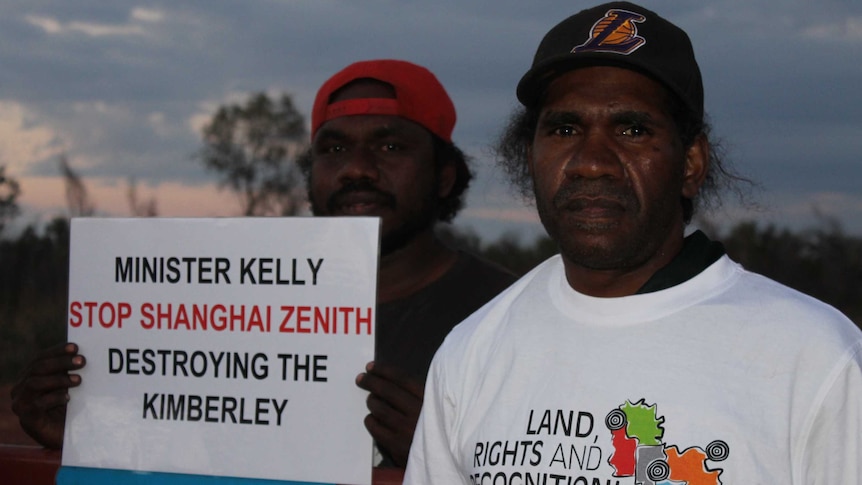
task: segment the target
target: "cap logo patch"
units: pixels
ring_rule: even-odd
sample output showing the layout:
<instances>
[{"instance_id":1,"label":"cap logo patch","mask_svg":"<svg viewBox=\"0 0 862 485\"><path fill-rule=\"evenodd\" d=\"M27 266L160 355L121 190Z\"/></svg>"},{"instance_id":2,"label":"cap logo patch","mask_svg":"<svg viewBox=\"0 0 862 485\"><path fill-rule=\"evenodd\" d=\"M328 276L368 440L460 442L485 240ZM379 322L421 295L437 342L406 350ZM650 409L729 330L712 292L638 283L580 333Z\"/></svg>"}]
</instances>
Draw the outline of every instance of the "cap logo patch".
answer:
<instances>
[{"instance_id":1,"label":"cap logo patch","mask_svg":"<svg viewBox=\"0 0 862 485\"><path fill-rule=\"evenodd\" d=\"M586 42L572 49L571 53L594 52L608 52L626 55L630 54L646 43L645 39L638 35L636 23L642 23L647 19L644 15L626 10L612 9L606 13L604 17L596 22L591 29L590 36Z\"/></svg>"}]
</instances>

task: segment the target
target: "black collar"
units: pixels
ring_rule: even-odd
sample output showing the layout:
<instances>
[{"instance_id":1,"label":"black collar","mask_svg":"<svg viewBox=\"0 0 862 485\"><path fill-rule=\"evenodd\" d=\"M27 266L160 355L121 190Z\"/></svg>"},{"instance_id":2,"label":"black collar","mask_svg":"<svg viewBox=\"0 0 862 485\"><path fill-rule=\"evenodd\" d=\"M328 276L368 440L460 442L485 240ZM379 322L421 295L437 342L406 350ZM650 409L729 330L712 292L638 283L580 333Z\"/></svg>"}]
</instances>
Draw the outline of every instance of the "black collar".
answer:
<instances>
[{"instance_id":1,"label":"black collar","mask_svg":"<svg viewBox=\"0 0 862 485\"><path fill-rule=\"evenodd\" d=\"M681 251L667 265L660 269L638 290L637 294L648 293L663 290L682 283L697 275L725 254L725 249L720 242L712 241L702 232L698 230L686 237Z\"/></svg>"}]
</instances>

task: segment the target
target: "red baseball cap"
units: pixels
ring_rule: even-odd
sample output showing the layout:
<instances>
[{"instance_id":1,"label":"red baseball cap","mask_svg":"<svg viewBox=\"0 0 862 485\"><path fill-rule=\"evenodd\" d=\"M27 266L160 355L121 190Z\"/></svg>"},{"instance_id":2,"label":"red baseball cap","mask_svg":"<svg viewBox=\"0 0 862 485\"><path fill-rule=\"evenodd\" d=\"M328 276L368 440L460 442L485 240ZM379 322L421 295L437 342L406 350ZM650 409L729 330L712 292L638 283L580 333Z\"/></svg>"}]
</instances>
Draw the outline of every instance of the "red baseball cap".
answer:
<instances>
[{"instance_id":1,"label":"red baseball cap","mask_svg":"<svg viewBox=\"0 0 862 485\"><path fill-rule=\"evenodd\" d=\"M312 110L311 125L311 139L325 122L338 117L354 115L393 115L402 117L419 124L446 142L451 143L451 136L456 120L455 108L445 89L434 75L427 68L405 61L388 59L363 61L353 63L334 75L323 84L317 93ZM330 99L333 93L351 82L360 79L374 79L391 85L395 91L395 98L369 98L353 99L330 103Z\"/></svg>"}]
</instances>

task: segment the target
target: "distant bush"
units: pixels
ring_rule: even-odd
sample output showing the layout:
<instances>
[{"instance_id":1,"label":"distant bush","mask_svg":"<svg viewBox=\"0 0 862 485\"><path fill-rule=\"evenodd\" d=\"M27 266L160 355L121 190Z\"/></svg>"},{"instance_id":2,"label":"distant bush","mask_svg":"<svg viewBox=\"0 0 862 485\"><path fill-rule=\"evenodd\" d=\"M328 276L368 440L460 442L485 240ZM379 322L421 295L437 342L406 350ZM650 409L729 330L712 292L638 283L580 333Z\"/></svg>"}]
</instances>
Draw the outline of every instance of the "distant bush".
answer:
<instances>
[{"instance_id":1,"label":"distant bush","mask_svg":"<svg viewBox=\"0 0 862 485\"><path fill-rule=\"evenodd\" d=\"M65 340L68 286L69 222L58 217L40 232L30 226L15 240L0 240L0 384L14 381L35 352ZM824 301L838 308L858 324L862 323L862 239L844 234L837 225L797 232L769 226L762 228L752 221L734 226L718 239L723 242L729 255L748 269L762 274ZM484 244L476 234L470 231L459 231L445 225L441 235L449 244L464 248L509 268L518 274L523 274L558 251L556 244L546 236L524 243L513 233L504 234L500 239Z\"/></svg>"},{"instance_id":2,"label":"distant bush","mask_svg":"<svg viewBox=\"0 0 862 485\"><path fill-rule=\"evenodd\" d=\"M845 234L837 224L826 224L824 228L805 230L797 233L771 226L760 228L754 221L736 225L721 239L729 255L747 269L764 275L834 306L843 312L858 325L862 326L862 239Z\"/></svg>"},{"instance_id":3,"label":"distant bush","mask_svg":"<svg viewBox=\"0 0 862 485\"><path fill-rule=\"evenodd\" d=\"M69 225L66 219L54 219L40 234L32 227L27 227L16 240L0 240L0 383L9 382L16 378L25 364L37 350L64 341L66 333L65 319L68 293Z\"/></svg>"}]
</instances>

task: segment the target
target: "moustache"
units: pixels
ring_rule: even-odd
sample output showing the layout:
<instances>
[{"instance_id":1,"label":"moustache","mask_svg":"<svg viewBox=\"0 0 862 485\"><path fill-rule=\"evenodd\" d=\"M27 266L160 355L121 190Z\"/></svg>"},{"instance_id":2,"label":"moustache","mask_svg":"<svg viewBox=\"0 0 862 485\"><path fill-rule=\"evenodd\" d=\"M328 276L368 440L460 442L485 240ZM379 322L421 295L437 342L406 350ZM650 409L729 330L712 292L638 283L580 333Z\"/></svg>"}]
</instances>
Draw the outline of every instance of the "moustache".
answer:
<instances>
[{"instance_id":1,"label":"moustache","mask_svg":"<svg viewBox=\"0 0 862 485\"><path fill-rule=\"evenodd\" d=\"M627 187L622 187L605 181L585 180L579 180L570 182L563 186L554 194L552 201L554 208L562 210L577 210L596 206L612 208L616 207L626 209L639 207L639 202L633 191Z\"/></svg>"},{"instance_id":2,"label":"moustache","mask_svg":"<svg viewBox=\"0 0 862 485\"><path fill-rule=\"evenodd\" d=\"M369 201L372 201L382 206L395 207L396 203L396 199L394 195L379 189L369 182L363 181L351 181L346 183L327 199L327 207L330 211L334 211L338 207L347 203L356 197L356 194L362 194L362 197Z\"/></svg>"}]
</instances>

